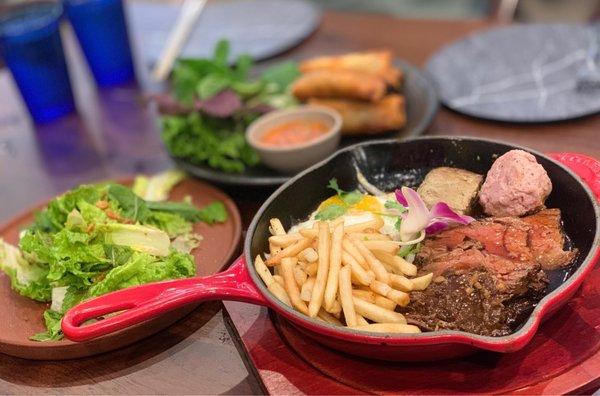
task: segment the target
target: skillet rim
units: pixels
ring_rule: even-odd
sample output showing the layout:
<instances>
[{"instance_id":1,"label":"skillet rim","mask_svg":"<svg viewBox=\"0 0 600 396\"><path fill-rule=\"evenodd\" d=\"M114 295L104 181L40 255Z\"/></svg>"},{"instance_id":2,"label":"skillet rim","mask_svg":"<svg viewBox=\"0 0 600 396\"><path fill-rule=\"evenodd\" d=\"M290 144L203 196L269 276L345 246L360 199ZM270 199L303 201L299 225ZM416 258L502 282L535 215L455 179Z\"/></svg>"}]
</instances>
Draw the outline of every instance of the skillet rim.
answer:
<instances>
[{"instance_id":1,"label":"skillet rim","mask_svg":"<svg viewBox=\"0 0 600 396\"><path fill-rule=\"evenodd\" d=\"M277 313L291 316L309 330L346 341L365 344L386 344L398 346L449 344L469 344L478 348L501 352L515 351L526 345L536 332L543 318L556 303L567 298L566 294L573 288L577 289L600 257L600 205L588 185L568 167L541 152L522 146L493 139L465 136L436 135L416 137L405 139L384 139L358 143L341 149L291 178L270 195L255 214L245 237L243 254L251 277L255 285ZM528 318L518 330L505 336L496 337L480 335L458 330L442 330L412 334L386 334L355 330L317 321L287 306L270 293L256 272L250 252L250 247L259 219L275 199L285 190L302 177L326 165L342 154L365 146L394 144L427 140L475 141L501 145L526 151L550 161L564 170L584 189L594 209L596 222L596 229L591 248L577 270L571 274L568 280L540 300Z\"/></svg>"}]
</instances>

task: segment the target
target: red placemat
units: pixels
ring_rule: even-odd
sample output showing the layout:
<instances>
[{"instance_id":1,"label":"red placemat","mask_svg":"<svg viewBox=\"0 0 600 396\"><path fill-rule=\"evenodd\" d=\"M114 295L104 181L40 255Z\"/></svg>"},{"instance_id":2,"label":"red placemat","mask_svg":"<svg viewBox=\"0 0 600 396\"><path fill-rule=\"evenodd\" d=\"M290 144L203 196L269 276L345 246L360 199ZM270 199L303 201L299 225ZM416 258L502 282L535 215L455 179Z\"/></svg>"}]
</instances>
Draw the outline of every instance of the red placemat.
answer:
<instances>
[{"instance_id":1,"label":"red placemat","mask_svg":"<svg viewBox=\"0 0 600 396\"><path fill-rule=\"evenodd\" d=\"M249 366L264 387L265 391L272 394L307 394L390 393L431 394L450 393L507 393L538 394L581 393L594 389L600 382L600 268L596 268L573 299L544 324L531 342L522 350L512 354L479 353L469 357L441 362L407 363L381 362L354 357L328 349L308 339L287 322L269 314L267 309L238 302L225 302L226 320Z\"/></svg>"}]
</instances>

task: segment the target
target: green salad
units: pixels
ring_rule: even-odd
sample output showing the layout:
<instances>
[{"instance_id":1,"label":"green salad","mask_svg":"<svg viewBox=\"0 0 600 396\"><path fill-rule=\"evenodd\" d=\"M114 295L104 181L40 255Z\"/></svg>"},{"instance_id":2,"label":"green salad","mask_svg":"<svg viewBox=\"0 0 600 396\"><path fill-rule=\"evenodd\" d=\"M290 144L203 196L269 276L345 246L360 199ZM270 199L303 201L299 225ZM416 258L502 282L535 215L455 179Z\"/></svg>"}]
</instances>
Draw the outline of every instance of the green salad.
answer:
<instances>
[{"instance_id":1,"label":"green salad","mask_svg":"<svg viewBox=\"0 0 600 396\"><path fill-rule=\"evenodd\" d=\"M119 184L107 183L80 186L50 201L45 209L38 213L34 223L21 232L18 248L0 240L0 267L10 278L12 288L21 295L37 301L52 303L44 313L46 331L32 336L37 341L59 340L63 337L60 326L62 317L67 310L83 300L128 287L151 282L195 276L196 270L194 260L190 252L201 242L201 236L193 232L193 223L200 221L211 224L227 221L227 212L222 202L214 202L201 209L194 206L189 198L181 202L164 201L170 189L182 179L182 173L171 171L153 178L138 177L132 189Z\"/></svg>"},{"instance_id":2,"label":"green salad","mask_svg":"<svg viewBox=\"0 0 600 396\"><path fill-rule=\"evenodd\" d=\"M287 88L300 74L296 63L292 61L278 64L265 70L255 78L251 77L253 65L252 59L245 55L240 56L233 65L229 64L229 43L221 40L216 47L212 59L179 59L174 68L171 80L172 92L168 95L160 95L155 97L162 115L162 138L169 152L175 157L196 165L206 165L225 172L238 173L258 164L259 158L245 140L245 131L249 124L263 113L276 109L291 107L298 104Z\"/></svg>"}]
</instances>

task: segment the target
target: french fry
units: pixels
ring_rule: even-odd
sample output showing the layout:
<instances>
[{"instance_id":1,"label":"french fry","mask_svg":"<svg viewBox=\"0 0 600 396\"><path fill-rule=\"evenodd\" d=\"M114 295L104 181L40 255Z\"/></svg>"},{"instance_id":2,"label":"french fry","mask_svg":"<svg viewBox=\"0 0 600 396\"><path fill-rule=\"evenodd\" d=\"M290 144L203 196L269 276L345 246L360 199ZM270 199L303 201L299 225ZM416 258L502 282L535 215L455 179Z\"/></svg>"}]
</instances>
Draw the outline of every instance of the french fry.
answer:
<instances>
[{"instance_id":1,"label":"french fry","mask_svg":"<svg viewBox=\"0 0 600 396\"><path fill-rule=\"evenodd\" d=\"M375 295L372 291L368 290L361 290L354 289L352 292L353 297L357 297L361 299L374 304L375 302Z\"/></svg>"},{"instance_id":2,"label":"french fry","mask_svg":"<svg viewBox=\"0 0 600 396\"><path fill-rule=\"evenodd\" d=\"M269 237L269 243L271 243L276 246L282 247L286 247L304 238L305 237L298 233L293 233L295 234L276 235Z\"/></svg>"},{"instance_id":3,"label":"french fry","mask_svg":"<svg viewBox=\"0 0 600 396\"><path fill-rule=\"evenodd\" d=\"M339 294L342 307L347 327L348 326L353 326L357 325L356 313L354 307L353 297L352 293L351 274L351 268L348 266L344 266L339 272Z\"/></svg>"},{"instance_id":4,"label":"french fry","mask_svg":"<svg viewBox=\"0 0 600 396\"><path fill-rule=\"evenodd\" d=\"M385 252L390 254L394 254L394 255L398 252L399 248L398 244L392 241L374 240L362 240L363 244L370 250L372 251L376 250ZM361 239L357 234L353 234L353 238Z\"/></svg>"},{"instance_id":5,"label":"french fry","mask_svg":"<svg viewBox=\"0 0 600 396\"><path fill-rule=\"evenodd\" d=\"M376 305L383 308L388 310L393 311L396 309L397 304L393 301L385 297L378 294L375 294L374 303Z\"/></svg>"},{"instance_id":6,"label":"french fry","mask_svg":"<svg viewBox=\"0 0 600 396\"><path fill-rule=\"evenodd\" d=\"M328 311L326 308L326 311L339 318L340 315L342 311L342 307L340 301L336 299L333 304L331 308Z\"/></svg>"},{"instance_id":7,"label":"french fry","mask_svg":"<svg viewBox=\"0 0 600 396\"><path fill-rule=\"evenodd\" d=\"M276 245L272 243L269 243L269 246L270 256L274 256L279 253L282 249L281 247Z\"/></svg>"},{"instance_id":8,"label":"french fry","mask_svg":"<svg viewBox=\"0 0 600 396\"><path fill-rule=\"evenodd\" d=\"M270 219L270 225L269 229L272 235L283 235L287 234L281 222L278 218L274 218Z\"/></svg>"},{"instance_id":9,"label":"french fry","mask_svg":"<svg viewBox=\"0 0 600 396\"><path fill-rule=\"evenodd\" d=\"M390 285L394 288L404 292L409 292L413 290L413 282L409 279L401 275L394 274L390 274Z\"/></svg>"},{"instance_id":10,"label":"french fry","mask_svg":"<svg viewBox=\"0 0 600 396\"><path fill-rule=\"evenodd\" d=\"M312 263L317 261L318 259L318 255L316 251L311 247L304 249L303 251L299 253L298 258L308 263Z\"/></svg>"},{"instance_id":11,"label":"french fry","mask_svg":"<svg viewBox=\"0 0 600 396\"><path fill-rule=\"evenodd\" d=\"M356 297L353 297L356 312L362 316L375 322L382 323L401 323L406 324L406 320L403 315L397 312L383 308L374 304L368 302Z\"/></svg>"},{"instance_id":12,"label":"french fry","mask_svg":"<svg viewBox=\"0 0 600 396\"><path fill-rule=\"evenodd\" d=\"M368 325L369 323L365 318L360 315L356 314L355 316L356 316L357 325Z\"/></svg>"},{"instance_id":13,"label":"french fry","mask_svg":"<svg viewBox=\"0 0 600 396\"><path fill-rule=\"evenodd\" d=\"M344 238L343 243L342 243L344 251L345 251L355 259L365 270L369 270L369 266L366 260L358 250L355 246L353 242L348 238Z\"/></svg>"},{"instance_id":14,"label":"french fry","mask_svg":"<svg viewBox=\"0 0 600 396\"><path fill-rule=\"evenodd\" d=\"M268 285L268 290L274 295L281 301L285 304L291 307L292 307L292 303L283 286L276 282L273 282L269 287Z\"/></svg>"},{"instance_id":15,"label":"french fry","mask_svg":"<svg viewBox=\"0 0 600 396\"><path fill-rule=\"evenodd\" d=\"M301 235L307 238L316 238L318 235L318 230L313 228L311 229L303 229L299 231Z\"/></svg>"},{"instance_id":16,"label":"french fry","mask_svg":"<svg viewBox=\"0 0 600 396\"><path fill-rule=\"evenodd\" d=\"M274 295L280 300L289 306L292 306L291 302L284 288L278 283L274 277L269 271L261 257L257 256L255 260L255 268L258 274L265 283L269 291Z\"/></svg>"},{"instance_id":17,"label":"french fry","mask_svg":"<svg viewBox=\"0 0 600 396\"><path fill-rule=\"evenodd\" d=\"M429 273L420 277L410 279L412 283L413 287L413 290L424 290L428 287L431 282L433 278L433 273Z\"/></svg>"},{"instance_id":18,"label":"french fry","mask_svg":"<svg viewBox=\"0 0 600 396\"><path fill-rule=\"evenodd\" d=\"M374 332L383 333L421 333L419 327L412 325L397 323L375 323L373 324L361 325L353 326L350 328L357 330Z\"/></svg>"},{"instance_id":19,"label":"french fry","mask_svg":"<svg viewBox=\"0 0 600 396\"><path fill-rule=\"evenodd\" d=\"M342 263L347 266L351 268L352 277L360 284L368 286L374 278L374 275L369 274L347 251L342 251Z\"/></svg>"},{"instance_id":20,"label":"french fry","mask_svg":"<svg viewBox=\"0 0 600 396\"><path fill-rule=\"evenodd\" d=\"M402 258L398 256L394 255L381 251L376 250L372 252L380 261L392 267L394 273L399 274L404 274L408 276L415 276L417 273L417 268L414 264L410 263Z\"/></svg>"},{"instance_id":21,"label":"french fry","mask_svg":"<svg viewBox=\"0 0 600 396\"><path fill-rule=\"evenodd\" d=\"M265 264L260 255L257 255L254 263L255 267L255 269L267 287L268 287L274 282L275 282L271 273Z\"/></svg>"},{"instance_id":22,"label":"french fry","mask_svg":"<svg viewBox=\"0 0 600 396\"><path fill-rule=\"evenodd\" d=\"M375 280L370 285L371 290L380 295L386 297L391 300L395 303L401 306L405 306L409 303L410 299L408 294L404 292L393 289L388 285L382 282Z\"/></svg>"},{"instance_id":23,"label":"french fry","mask_svg":"<svg viewBox=\"0 0 600 396\"><path fill-rule=\"evenodd\" d=\"M309 305L309 316L314 318L318 313L322 305L329 268L329 258L330 242L329 227L326 222L320 222L319 225L318 245L317 252L319 256L318 262L318 266L315 283L313 287L311 298Z\"/></svg>"},{"instance_id":24,"label":"french fry","mask_svg":"<svg viewBox=\"0 0 600 396\"><path fill-rule=\"evenodd\" d=\"M318 313L317 317L325 321L325 322L339 326L343 326L343 324L334 316L327 312L323 309L321 308Z\"/></svg>"},{"instance_id":25,"label":"french fry","mask_svg":"<svg viewBox=\"0 0 600 396\"><path fill-rule=\"evenodd\" d=\"M315 279L314 277L309 277L306 282L302 285L300 294L300 298L305 302L309 302L312 294L312 290L314 285Z\"/></svg>"},{"instance_id":26,"label":"french fry","mask_svg":"<svg viewBox=\"0 0 600 396\"><path fill-rule=\"evenodd\" d=\"M281 269L284 282L285 289L291 301L293 306L299 311L305 314L308 314L308 309L306 303L300 299L300 291L298 285L295 280L293 271L297 261L296 257L287 257L282 259L281 264Z\"/></svg>"},{"instance_id":27,"label":"french fry","mask_svg":"<svg viewBox=\"0 0 600 396\"><path fill-rule=\"evenodd\" d=\"M392 239L387 235L376 233L358 232L356 233L352 233L351 235L359 238L364 241L389 241Z\"/></svg>"},{"instance_id":28,"label":"french fry","mask_svg":"<svg viewBox=\"0 0 600 396\"><path fill-rule=\"evenodd\" d=\"M307 273L306 273L300 266L296 265L293 268L293 272L294 278L299 287L301 287L306 281L308 277Z\"/></svg>"},{"instance_id":29,"label":"french fry","mask_svg":"<svg viewBox=\"0 0 600 396\"><path fill-rule=\"evenodd\" d=\"M365 258L371 269L375 274L377 280L385 283L389 283L389 274L381 263L371 252L365 245L363 242L356 238L353 238L354 245L358 250Z\"/></svg>"},{"instance_id":30,"label":"french fry","mask_svg":"<svg viewBox=\"0 0 600 396\"><path fill-rule=\"evenodd\" d=\"M312 277L316 276L318 267L318 263L317 262L313 262L306 267L305 270L308 275Z\"/></svg>"},{"instance_id":31,"label":"french fry","mask_svg":"<svg viewBox=\"0 0 600 396\"><path fill-rule=\"evenodd\" d=\"M280 272L280 267L281 266L277 265L273 267L273 271L274 275L279 275L277 276L281 275Z\"/></svg>"},{"instance_id":32,"label":"french fry","mask_svg":"<svg viewBox=\"0 0 600 396\"><path fill-rule=\"evenodd\" d=\"M282 286L285 286L285 283L283 277L280 275L273 275L273 277L274 281Z\"/></svg>"},{"instance_id":33,"label":"french fry","mask_svg":"<svg viewBox=\"0 0 600 396\"><path fill-rule=\"evenodd\" d=\"M274 256L272 256L266 261L266 265L269 266L280 264L281 260L286 257L291 257L295 256L303 250L311 245L312 240L308 238L304 238L285 248L278 253Z\"/></svg>"},{"instance_id":34,"label":"french fry","mask_svg":"<svg viewBox=\"0 0 600 396\"><path fill-rule=\"evenodd\" d=\"M377 229L381 228L384 224L383 219L379 216L374 216L374 218L368 221L361 223L354 224L349 226L345 227L345 233L350 234L360 232L362 232L367 229Z\"/></svg>"},{"instance_id":35,"label":"french fry","mask_svg":"<svg viewBox=\"0 0 600 396\"><path fill-rule=\"evenodd\" d=\"M340 223L335 226L331 239L329 265L329 271L324 296L324 306L327 312L331 312L338 290L339 272L341 267L342 255L342 242L344 234L344 223Z\"/></svg>"}]
</instances>

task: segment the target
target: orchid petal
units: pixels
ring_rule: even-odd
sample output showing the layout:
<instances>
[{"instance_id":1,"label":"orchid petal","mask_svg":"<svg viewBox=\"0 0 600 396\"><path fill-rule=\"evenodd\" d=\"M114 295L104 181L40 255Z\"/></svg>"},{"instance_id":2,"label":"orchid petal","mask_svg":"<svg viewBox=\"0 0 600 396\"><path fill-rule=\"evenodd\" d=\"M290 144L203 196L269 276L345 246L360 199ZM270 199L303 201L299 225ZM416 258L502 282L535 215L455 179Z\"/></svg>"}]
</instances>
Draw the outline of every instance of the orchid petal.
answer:
<instances>
[{"instance_id":1,"label":"orchid petal","mask_svg":"<svg viewBox=\"0 0 600 396\"><path fill-rule=\"evenodd\" d=\"M431 218L433 220L440 220L446 222L455 222L461 224L468 224L474 220L474 218L465 215L461 215L452 210L446 203L442 202L437 202L432 208L430 212Z\"/></svg>"},{"instance_id":2,"label":"orchid petal","mask_svg":"<svg viewBox=\"0 0 600 396\"><path fill-rule=\"evenodd\" d=\"M408 206L408 204L405 197L400 189L396 189L395 193L396 199L400 204L406 207Z\"/></svg>"},{"instance_id":3,"label":"orchid petal","mask_svg":"<svg viewBox=\"0 0 600 396\"><path fill-rule=\"evenodd\" d=\"M401 193L406 200L408 208L408 214L402 222L400 229L400 240L405 241L412 239L414 235L420 232L427 227L431 219L429 211L427 207L417 192L407 187L402 187Z\"/></svg>"},{"instance_id":4,"label":"orchid petal","mask_svg":"<svg viewBox=\"0 0 600 396\"><path fill-rule=\"evenodd\" d=\"M441 221L435 221L431 223L430 223L425 230L427 234L434 234L439 232L443 230L448 227L448 223Z\"/></svg>"}]
</instances>

